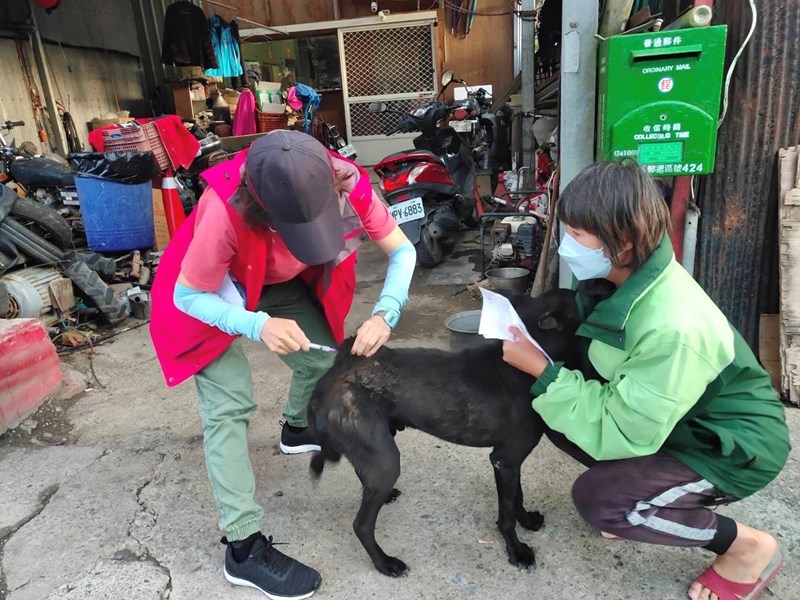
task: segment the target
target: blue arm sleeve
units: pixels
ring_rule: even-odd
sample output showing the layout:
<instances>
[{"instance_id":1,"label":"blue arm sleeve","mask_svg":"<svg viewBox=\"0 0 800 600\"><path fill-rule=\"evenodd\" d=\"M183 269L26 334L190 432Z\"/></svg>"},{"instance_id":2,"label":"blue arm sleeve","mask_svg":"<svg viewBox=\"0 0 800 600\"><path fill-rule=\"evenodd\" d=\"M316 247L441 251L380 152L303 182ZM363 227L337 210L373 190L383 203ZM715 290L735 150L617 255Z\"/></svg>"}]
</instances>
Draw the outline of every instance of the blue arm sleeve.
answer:
<instances>
[{"instance_id":1,"label":"blue arm sleeve","mask_svg":"<svg viewBox=\"0 0 800 600\"><path fill-rule=\"evenodd\" d=\"M408 301L408 290L410 286L416 263L416 251L410 241L406 241L388 255L389 261L385 282L378 301L373 309L372 314L382 310L386 311L394 317L394 323L399 317L402 309Z\"/></svg>"},{"instance_id":2,"label":"blue arm sleeve","mask_svg":"<svg viewBox=\"0 0 800 600\"><path fill-rule=\"evenodd\" d=\"M229 334L236 335L243 335L255 341L259 341L262 328L269 316L266 312L250 312L243 307L230 304L214 293L195 290L176 283L173 299L176 307L185 313L205 323L216 327Z\"/></svg>"}]
</instances>

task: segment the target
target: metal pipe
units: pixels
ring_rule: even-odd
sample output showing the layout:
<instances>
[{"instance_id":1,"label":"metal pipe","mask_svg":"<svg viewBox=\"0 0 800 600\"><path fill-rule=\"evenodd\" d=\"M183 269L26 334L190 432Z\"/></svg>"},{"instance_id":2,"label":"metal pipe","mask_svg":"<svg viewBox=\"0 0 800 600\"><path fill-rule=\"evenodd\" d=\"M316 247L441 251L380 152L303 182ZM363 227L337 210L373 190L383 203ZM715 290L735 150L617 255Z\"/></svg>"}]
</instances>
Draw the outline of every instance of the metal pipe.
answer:
<instances>
[{"instance_id":1,"label":"metal pipe","mask_svg":"<svg viewBox=\"0 0 800 600\"><path fill-rule=\"evenodd\" d=\"M333 16L334 20L340 20L340 9L339 0L332 0L333 10Z\"/></svg>"},{"instance_id":2,"label":"metal pipe","mask_svg":"<svg viewBox=\"0 0 800 600\"><path fill-rule=\"evenodd\" d=\"M691 176L679 176L674 179L671 204L670 217L671 226L669 234L677 261L682 262L684 243L684 233L687 211L687 205L691 195Z\"/></svg>"},{"instance_id":3,"label":"metal pipe","mask_svg":"<svg viewBox=\"0 0 800 600\"><path fill-rule=\"evenodd\" d=\"M670 215L671 226L670 231L670 237L677 260L681 263L682 259L684 244L684 232L686 223L687 205L691 196L691 176L680 176L674 178ZM704 6L709 7L713 0L694 0L694 7Z\"/></svg>"},{"instance_id":4,"label":"metal pipe","mask_svg":"<svg viewBox=\"0 0 800 600\"><path fill-rule=\"evenodd\" d=\"M696 252L698 227L701 214L699 208L692 202L687 203L687 209L682 253L683 255L681 263L690 275L694 276L694 268Z\"/></svg>"}]
</instances>

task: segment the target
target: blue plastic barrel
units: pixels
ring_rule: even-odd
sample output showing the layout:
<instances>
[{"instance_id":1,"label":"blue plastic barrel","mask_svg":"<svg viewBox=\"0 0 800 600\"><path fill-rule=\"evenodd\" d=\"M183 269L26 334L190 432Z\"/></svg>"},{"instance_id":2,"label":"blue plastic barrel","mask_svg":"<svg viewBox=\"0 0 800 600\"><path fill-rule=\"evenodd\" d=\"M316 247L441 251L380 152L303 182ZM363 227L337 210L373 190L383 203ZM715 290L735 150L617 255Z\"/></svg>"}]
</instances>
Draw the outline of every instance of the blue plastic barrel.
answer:
<instances>
[{"instance_id":1,"label":"blue plastic barrel","mask_svg":"<svg viewBox=\"0 0 800 600\"><path fill-rule=\"evenodd\" d=\"M142 249L152 247L155 242L154 221L152 199L152 185L150 181L139 184L125 184L103 179L82 176L77 173L75 180L84 227L90 249L97 252Z\"/></svg>"}]
</instances>

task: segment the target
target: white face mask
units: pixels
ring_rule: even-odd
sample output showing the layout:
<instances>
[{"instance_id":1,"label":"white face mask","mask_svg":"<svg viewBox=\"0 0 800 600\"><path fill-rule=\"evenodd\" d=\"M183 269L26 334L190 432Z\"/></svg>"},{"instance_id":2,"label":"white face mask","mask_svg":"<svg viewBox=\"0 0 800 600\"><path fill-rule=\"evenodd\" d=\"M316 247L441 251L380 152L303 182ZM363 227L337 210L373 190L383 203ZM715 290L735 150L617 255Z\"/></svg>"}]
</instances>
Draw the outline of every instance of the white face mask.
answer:
<instances>
[{"instance_id":1,"label":"white face mask","mask_svg":"<svg viewBox=\"0 0 800 600\"><path fill-rule=\"evenodd\" d=\"M604 254L603 249L592 249L582 245L573 237L569 233L565 233L558 250L559 255L565 260L576 278L581 281L589 279L604 278L609 275L612 267L611 260Z\"/></svg>"}]
</instances>

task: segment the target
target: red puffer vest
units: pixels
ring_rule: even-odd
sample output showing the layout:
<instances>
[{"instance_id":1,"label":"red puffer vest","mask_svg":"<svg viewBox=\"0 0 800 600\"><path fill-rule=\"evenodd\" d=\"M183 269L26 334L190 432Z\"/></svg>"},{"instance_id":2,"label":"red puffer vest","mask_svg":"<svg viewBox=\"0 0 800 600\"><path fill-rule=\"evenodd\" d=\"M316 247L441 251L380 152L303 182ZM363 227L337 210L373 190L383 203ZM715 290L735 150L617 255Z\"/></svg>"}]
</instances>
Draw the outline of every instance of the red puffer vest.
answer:
<instances>
[{"instance_id":1,"label":"red puffer vest","mask_svg":"<svg viewBox=\"0 0 800 600\"><path fill-rule=\"evenodd\" d=\"M169 244L160 261L151 294L152 298L150 332L153 344L168 386L175 386L197 373L222 354L237 337L206 324L180 311L173 303L174 288L181 269L181 264L194 235L195 212L183 224ZM246 152L240 152L236 157L204 172L203 177L225 203L236 233L238 252L230 266L233 275L245 288L247 310L255 310L264 285L268 247L266 238L244 224L242 217L227 201L238 189ZM354 252L332 269L326 287L323 266L308 267L300 276L318 298L337 344L344 339L344 322L354 297L356 252ZM348 199L359 218L363 219L372 201L372 191L367 173L359 167L360 177ZM350 238L361 234L362 230L348 232L346 237Z\"/></svg>"}]
</instances>

